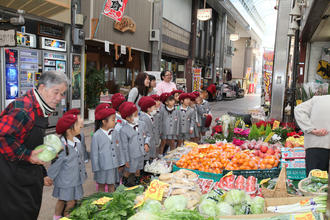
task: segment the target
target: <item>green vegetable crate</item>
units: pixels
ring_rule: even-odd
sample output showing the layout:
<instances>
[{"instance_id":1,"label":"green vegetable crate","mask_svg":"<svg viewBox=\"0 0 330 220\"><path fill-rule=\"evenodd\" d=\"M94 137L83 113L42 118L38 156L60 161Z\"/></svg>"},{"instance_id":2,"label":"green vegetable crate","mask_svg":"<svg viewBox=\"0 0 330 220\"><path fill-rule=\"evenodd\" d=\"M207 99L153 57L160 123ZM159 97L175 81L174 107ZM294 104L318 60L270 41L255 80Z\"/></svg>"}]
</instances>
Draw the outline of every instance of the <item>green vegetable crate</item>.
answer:
<instances>
[{"instance_id":1,"label":"green vegetable crate","mask_svg":"<svg viewBox=\"0 0 330 220\"><path fill-rule=\"evenodd\" d=\"M238 176L241 175L248 179L249 176L253 176L255 177L259 180L270 178L272 179L278 177L280 173L280 168L276 167L278 168L267 169L251 170L232 170L233 174ZM229 170L224 170L223 173L223 175L225 175L230 172L232 172Z\"/></svg>"},{"instance_id":2,"label":"green vegetable crate","mask_svg":"<svg viewBox=\"0 0 330 220\"><path fill-rule=\"evenodd\" d=\"M223 174L217 174L206 172L201 171L197 170L185 169L191 171L197 174L198 176L199 174L199 178L207 179L211 179L215 181L216 182L218 182L223 176ZM181 169L184 169L186 168L182 168L178 167L175 165L173 165L173 167L172 171L175 172Z\"/></svg>"}]
</instances>

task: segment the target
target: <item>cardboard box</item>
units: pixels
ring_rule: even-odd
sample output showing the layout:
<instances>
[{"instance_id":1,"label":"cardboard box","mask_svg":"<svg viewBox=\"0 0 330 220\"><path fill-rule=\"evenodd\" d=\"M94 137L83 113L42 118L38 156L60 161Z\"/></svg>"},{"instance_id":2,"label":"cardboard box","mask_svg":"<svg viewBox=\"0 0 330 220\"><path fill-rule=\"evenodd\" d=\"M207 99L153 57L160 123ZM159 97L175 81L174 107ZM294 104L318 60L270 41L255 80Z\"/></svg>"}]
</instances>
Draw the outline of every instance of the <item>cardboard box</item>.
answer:
<instances>
[{"instance_id":1,"label":"cardboard box","mask_svg":"<svg viewBox=\"0 0 330 220\"><path fill-rule=\"evenodd\" d=\"M281 148L282 158L285 159L304 159L306 156L305 149L301 147L296 147L298 148Z\"/></svg>"},{"instance_id":2,"label":"cardboard box","mask_svg":"<svg viewBox=\"0 0 330 220\"><path fill-rule=\"evenodd\" d=\"M281 159L281 166L286 166L286 168L305 168L306 166L306 164L305 159L299 159L289 160Z\"/></svg>"}]
</instances>

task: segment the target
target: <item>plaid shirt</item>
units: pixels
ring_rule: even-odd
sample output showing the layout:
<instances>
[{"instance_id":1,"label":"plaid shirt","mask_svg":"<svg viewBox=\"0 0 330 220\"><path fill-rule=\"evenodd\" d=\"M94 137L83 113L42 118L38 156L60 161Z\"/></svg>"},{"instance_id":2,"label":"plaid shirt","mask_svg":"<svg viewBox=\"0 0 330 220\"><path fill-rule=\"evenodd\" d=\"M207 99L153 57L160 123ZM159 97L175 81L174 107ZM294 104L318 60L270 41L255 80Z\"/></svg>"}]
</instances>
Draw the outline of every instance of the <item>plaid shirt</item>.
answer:
<instances>
[{"instance_id":1,"label":"plaid shirt","mask_svg":"<svg viewBox=\"0 0 330 220\"><path fill-rule=\"evenodd\" d=\"M25 148L24 141L27 136L34 125L35 117L35 109L39 116L43 116L43 113L32 89L22 97L18 98L7 106L7 107L0 115L0 154L3 155L6 160L14 161L21 160L29 161L32 150Z\"/></svg>"}]
</instances>

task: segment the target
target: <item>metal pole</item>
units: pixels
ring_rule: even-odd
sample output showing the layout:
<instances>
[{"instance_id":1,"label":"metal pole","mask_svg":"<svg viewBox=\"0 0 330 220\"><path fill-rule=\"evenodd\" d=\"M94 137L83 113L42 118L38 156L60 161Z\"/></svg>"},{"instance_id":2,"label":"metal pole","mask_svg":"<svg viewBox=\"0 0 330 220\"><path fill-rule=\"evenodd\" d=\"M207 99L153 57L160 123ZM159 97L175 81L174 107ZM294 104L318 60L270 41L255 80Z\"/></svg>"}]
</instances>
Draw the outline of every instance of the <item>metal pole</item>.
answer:
<instances>
[{"instance_id":1,"label":"metal pole","mask_svg":"<svg viewBox=\"0 0 330 220\"><path fill-rule=\"evenodd\" d=\"M293 70L292 74L293 74L292 80L291 91L291 116L290 114L291 121L294 121L294 111L296 96L295 97L296 88L296 84L298 72L299 60L299 36L300 32L299 29L295 31L295 35L294 50Z\"/></svg>"}]
</instances>

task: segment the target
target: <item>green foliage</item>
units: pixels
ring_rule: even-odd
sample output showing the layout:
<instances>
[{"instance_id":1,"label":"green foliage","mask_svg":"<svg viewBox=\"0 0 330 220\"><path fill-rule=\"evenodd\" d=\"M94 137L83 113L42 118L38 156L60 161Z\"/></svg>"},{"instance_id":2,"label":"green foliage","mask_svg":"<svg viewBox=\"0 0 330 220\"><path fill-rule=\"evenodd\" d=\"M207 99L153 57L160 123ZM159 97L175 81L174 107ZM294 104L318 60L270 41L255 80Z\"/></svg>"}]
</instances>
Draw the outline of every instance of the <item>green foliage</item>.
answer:
<instances>
[{"instance_id":1,"label":"green foliage","mask_svg":"<svg viewBox=\"0 0 330 220\"><path fill-rule=\"evenodd\" d=\"M105 92L106 89L105 82L104 70L97 70L96 68L92 67L87 70L86 85L85 89L86 93L86 103L88 108L94 108L99 104L100 100L100 96L101 92Z\"/></svg>"},{"instance_id":2,"label":"green foliage","mask_svg":"<svg viewBox=\"0 0 330 220\"><path fill-rule=\"evenodd\" d=\"M291 128L278 128L274 130L274 133L280 136L281 137L281 141L284 142L285 142L288 137L287 134L288 133L295 131Z\"/></svg>"},{"instance_id":3,"label":"green foliage","mask_svg":"<svg viewBox=\"0 0 330 220\"><path fill-rule=\"evenodd\" d=\"M259 137L266 135L265 134L265 129L264 125L261 125L259 129Z\"/></svg>"},{"instance_id":4,"label":"green foliage","mask_svg":"<svg viewBox=\"0 0 330 220\"><path fill-rule=\"evenodd\" d=\"M272 131L272 129L270 125L268 124L267 123L265 134L266 138Z\"/></svg>"},{"instance_id":5,"label":"green foliage","mask_svg":"<svg viewBox=\"0 0 330 220\"><path fill-rule=\"evenodd\" d=\"M260 136L259 131L259 130L256 125L257 124L253 124L250 131L248 138L250 140L258 140Z\"/></svg>"}]
</instances>

